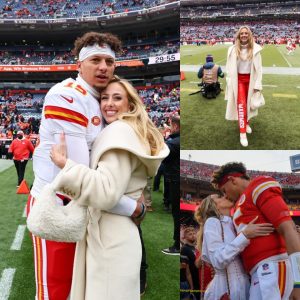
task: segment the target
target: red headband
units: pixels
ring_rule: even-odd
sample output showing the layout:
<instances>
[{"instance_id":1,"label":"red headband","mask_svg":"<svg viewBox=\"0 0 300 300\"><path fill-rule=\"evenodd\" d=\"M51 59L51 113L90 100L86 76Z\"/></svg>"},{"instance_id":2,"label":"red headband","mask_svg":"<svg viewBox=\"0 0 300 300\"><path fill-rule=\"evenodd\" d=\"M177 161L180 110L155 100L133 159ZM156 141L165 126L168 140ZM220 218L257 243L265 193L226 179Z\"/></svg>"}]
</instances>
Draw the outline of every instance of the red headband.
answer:
<instances>
[{"instance_id":1,"label":"red headband","mask_svg":"<svg viewBox=\"0 0 300 300\"><path fill-rule=\"evenodd\" d=\"M242 173L230 173L225 175L223 175L225 176L221 178L219 183L218 184L219 189L221 189L221 188L229 179L229 177L240 177L246 175Z\"/></svg>"}]
</instances>

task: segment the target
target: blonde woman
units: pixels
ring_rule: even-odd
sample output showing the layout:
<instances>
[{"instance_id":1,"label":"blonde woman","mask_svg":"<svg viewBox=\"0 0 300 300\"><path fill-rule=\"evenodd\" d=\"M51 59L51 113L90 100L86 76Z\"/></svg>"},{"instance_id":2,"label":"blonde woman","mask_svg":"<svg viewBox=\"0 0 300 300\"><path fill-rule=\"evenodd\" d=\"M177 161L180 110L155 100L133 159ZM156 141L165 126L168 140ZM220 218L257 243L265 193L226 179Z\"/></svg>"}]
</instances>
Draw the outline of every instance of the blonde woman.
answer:
<instances>
[{"instance_id":1,"label":"blonde woman","mask_svg":"<svg viewBox=\"0 0 300 300\"><path fill-rule=\"evenodd\" d=\"M202 254L202 259L213 266L215 270L215 276L208 286L203 299L211 300L228 299L225 295L230 295L230 300L245 300L249 298L249 290L250 284L248 275L246 274L238 254L243 251L249 244L249 239L254 237L267 235L273 231L272 225L267 223L261 224L254 224L257 218L251 221L245 228L242 233L236 236L232 220L230 216L230 212L233 207L233 203L223 196L214 194L205 198L195 213L195 217L200 226L197 239L197 246Z\"/></svg>"},{"instance_id":2,"label":"blonde woman","mask_svg":"<svg viewBox=\"0 0 300 300\"><path fill-rule=\"evenodd\" d=\"M227 100L226 117L227 120L238 120L240 135L240 142L242 146L246 147L248 146L247 133L251 134L252 130L249 124L249 120L258 114L258 110L251 108L250 100L254 93L257 93L262 90L262 62L260 53L262 49L254 40L252 33L249 27L243 25L238 31L236 35L235 44L228 49L226 68L227 75L226 82L227 83L225 95L225 100Z\"/></svg>"},{"instance_id":3,"label":"blonde woman","mask_svg":"<svg viewBox=\"0 0 300 300\"><path fill-rule=\"evenodd\" d=\"M62 169L55 179L55 189L66 193L71 196L78 204L89 207L90 216L85 238L77 244L74 265L70 300L96 300L100 299L123 300L140 300L139 278L142 250L137 226L127 217L105 212L115 205L123 194L137 200L139 199L147 183L147 176L154 176L163 158L167 156L169 151L165 145L162 136L150 120L135 89L125 80L116 79L111 81L101 94L100 103L102 115L107 125L94 142L91 155L91 169L81 164L77 164L66 157L66 149L63 137L61 144L53 146L51 153L51 157L54 163Z\"/></svg>"}]
</instances>

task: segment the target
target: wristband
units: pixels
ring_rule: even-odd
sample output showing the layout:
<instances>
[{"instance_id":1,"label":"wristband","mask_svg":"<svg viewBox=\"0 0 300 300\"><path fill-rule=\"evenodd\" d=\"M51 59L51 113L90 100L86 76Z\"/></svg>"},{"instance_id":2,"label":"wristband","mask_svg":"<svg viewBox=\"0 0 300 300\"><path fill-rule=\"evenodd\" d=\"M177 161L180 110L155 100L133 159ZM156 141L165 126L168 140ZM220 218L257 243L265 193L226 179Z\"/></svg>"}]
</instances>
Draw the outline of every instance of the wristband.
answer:
<instances>
[{"instance_id":1,"label":"wristband","mask_svg":"<svg viewBox=\"0 0 300 300\"><path fill-rule=\"evenodd\" d=\"M141 203L142 207L142 210L140 214L136 217L135 218L135 219L139 219L143 217L144 216L146 211L144 203Z\"/></svg>"},{"instance_id":2,"label":"wristband","mask_svg":"<svg viewBox=\"0 0 300 300\"><path fill-rule=\"evenodd\" d=\"M300 288L300 252L296 252L289 255L289 259L290 261L293 274L294 282L294 288Z\"/></svg>"}]
</instances>

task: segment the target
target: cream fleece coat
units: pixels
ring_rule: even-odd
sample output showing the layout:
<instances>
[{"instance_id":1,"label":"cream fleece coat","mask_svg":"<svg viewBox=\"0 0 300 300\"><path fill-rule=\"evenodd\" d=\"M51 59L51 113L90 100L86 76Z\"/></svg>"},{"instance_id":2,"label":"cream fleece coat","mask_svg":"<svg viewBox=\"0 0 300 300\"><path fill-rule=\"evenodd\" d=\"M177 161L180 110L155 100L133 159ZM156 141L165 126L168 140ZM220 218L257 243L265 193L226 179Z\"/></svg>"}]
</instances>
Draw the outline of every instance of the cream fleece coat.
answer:
<instances>
[{"instance_id":1,"label":"cream fleece coat","mask_svg":"<svg viewBox=\"0 0 300 300\"><path fill-rule=\"evenodd\" d=\"M138 200L147 182L147 176L154 176L162 160L170 153L166 146L158 156L150 156L149 151L141 143L131 126L122 121L115 121L104 129L95 140L91 155L91 169L68 160L65 166L55 179L55 189L71 194L77 203L88 207L89 220L85 238L77 244L73 272L73 279L70 300L77 300L129 300L140 300L139 279L141 256L141 247L138 229L129 217L111 214L104 211L114 207L123 194Z\"/></svg>"},{"instance_id":2,"label":"cream fleece coat","mask_svg":"<svg viewBox=\"0 0 300 300\"><path fill-rule=\"evenodd\" d=\"M226 79L226 83L225 100L227 100L227 105L225 118L228 120L238 120L237 104L238 86L237 60L236 50L234 45L228 49L226 68L227 75ZM257 109L253 110L250 109L250 100L252 96L255 89L262 90L262 63L260 51L262 50L262 47L255 43L254 43L252 64L251 65L250 81L249 86L247 106L247 116L248 120L257 115L258 111Z\"/></svg>"}]
</instances>

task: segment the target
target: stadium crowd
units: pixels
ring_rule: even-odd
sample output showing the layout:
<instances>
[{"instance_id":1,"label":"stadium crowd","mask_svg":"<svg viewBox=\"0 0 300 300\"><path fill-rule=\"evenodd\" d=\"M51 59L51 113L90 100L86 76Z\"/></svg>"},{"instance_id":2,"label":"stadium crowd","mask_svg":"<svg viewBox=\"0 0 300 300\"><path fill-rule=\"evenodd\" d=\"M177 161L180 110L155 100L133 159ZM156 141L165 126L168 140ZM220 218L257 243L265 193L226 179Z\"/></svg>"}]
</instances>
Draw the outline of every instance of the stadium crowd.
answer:
<instances>
[{"instance_id":1,"label":"stadium crowd","mask_svg":"<svg viewBox=\"0 0 300 300\"><path fill-rule=\"evenodd\" d=\"M147 111L150 117L155 124L158 128L162 127L163 129L164 124L169 125L169 119L173 114L179 113L180 107L180 101L179 103L180 95L180 89L178 85L172 87L170 86L164 86L156 87L148 89L149 88L138 89L139 94L141 98L145 105Z\"/></svg>"},{"instance_id":2,"label":"stadium crowd","mask_svg":"<svg viewBox=\"0 0 300 300\"><path fill-rule=\"evenodd\" d=\"M193 178L197 178L206 181L210 181L213 171L219 168L219 166L208 164L184 160L180 160L180 172L181 176L192 176ZM267 171L263 171L249 170L248 173L251 178L258 176L270 176L277 180L282 186L296 186L300 184L300 175L292 173L275 172Z\"/></svg>"},{"instance_id":3,"label":"stadium crowd","mask_svg":"<svg viewBox=\"0 0 300 300\"><path fill-rule=\"evenodd\" d=\"M0 64L7 65L32 65L55 64L73 64L76 62L74 57L70 52L70 46L58 47L42 45L40 43L37 45L31 45L27 46L23 45L5 46L0 46ZM144 59L149 57L177 53L179 52L179 42L170 41L166 41L162 44L159 40L152 40L151 42L143 44L132 44L125 46L122 53L117 56L117 60Z\"/></svg>"},{"instance_id":4,"label":"stadium crowd","mask_svg":"<svg viewBox=\"0 0 300 300\"><path fill-rule=\"evenodd\" d=\"M156 1L148 0L104 0L100 1L96 0L69 0L65 1L61 0L44 0L40 1L36 0L24 0L20 1L14 0L0 0L0 18L3 19L47 19L64 17L65 18L88 16L96 16L109 15L119 13L129 12L129 11L146 9L155 6L175 1L163 0L154 0Z\"/></svg>"},{"instance_id":5,"label":"stadium crowd","mask_svg":"<svg viewBox=\"0 0 300 300\"><path fill-rule=\"evenodd\" d=\"M33 94L24 91L16 94L10 95L10 92L0 96L0 137L3 139L12 139L16 135L17 131L21 130L27 135L33 135L37 134L40 122L40 117L42 105L41 99L35 98L35 102Z\"/></svg>"},{"instance_id":6,"label":"stadium crowd","mask_svg":"<svg viewBox=\"0 0 300 300\"><path fill-rule=\"evenodd\" d=\"M220 4L212 3L218 1L210 1L209 5L203 6L204 5L186 7L182 7L181 12L181 18L186 18L193 19L214 18L220 16L224 17L247 16L277 15L284 14L299 14L300 10L300 5L299 1L273 2L269 2L267 6L266 6L265 2L261 2L257 1L254 3L249 3L249 1L245 1L241 4L242 3L232 3L232 1L228 1L225 3Z\"/></svg>"},{"instance_id":7,"label":"stadium crowd","mask_svg":"<svg viewBox=\"0 0 300 300\"><path fill-rule=\"evenodd\" d=\"M25 135L33 135L38 134L38 130L40 122L42 108L46 91L38 93L32 93L28 91L15 91L4 90L0 96L0 137L3 139L10 139L15 135L18 130L24 131ZM172 115L180 112L180 106L179 102L180 94L179 84L173 85L159 85L151 87L141 87L137 88L140 96L145 105L146 110L156 126L162 130L163 134L167 137L169 133L169 120Z\"/></svg>"},{"instance_id":8,"label":"stadium crowd","mask_svg":"<svg viewBox=\"0 0 300 300\"><path fill-rule=\"evenodd\" d=\"M274 20L273 18L272 22L265 20L266 21L232 22L203 22L199 23L196 21L182 21L181 28L181 44L188 43L186 44L201 43L208 43L213 40L220 43L229 42L233 42L235 34L238 28L246 23L251 29L254 35L255 40L260 43L273 44L285 44L290 39L295 39L298 44L300 40L299 30L300 28L300 22L296 20Z\"/></svg>"}]
</instances>

